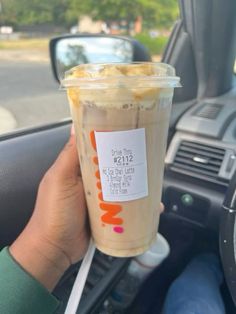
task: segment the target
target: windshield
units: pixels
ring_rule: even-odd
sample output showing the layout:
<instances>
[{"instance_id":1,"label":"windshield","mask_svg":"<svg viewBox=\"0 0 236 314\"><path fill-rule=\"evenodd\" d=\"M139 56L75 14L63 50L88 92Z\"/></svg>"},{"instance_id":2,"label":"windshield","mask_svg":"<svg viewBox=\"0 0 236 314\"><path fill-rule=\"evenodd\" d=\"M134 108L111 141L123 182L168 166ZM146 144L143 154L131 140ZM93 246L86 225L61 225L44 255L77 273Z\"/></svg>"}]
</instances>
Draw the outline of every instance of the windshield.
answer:
<instances>
[{"instance_id":1,"label":"windshield","mask_svg":"<svg viewBox=\"0 0 236 314\"><path fill-rule=\"evenodd\" d=\"M154 61L160 61L163 50L167 42L174 23L179 15L178 2L174 0L147 1L135 0L119 0L115 1L109 0L104 1L84 0L79 1L69 0L56 0L52 1L44 0L0 0L0 134L8 133L13 131L57 122L70 117L69 107L65 92L59 90L59 84L53 79L50 62L49 49L49 42L52 37L69 33L73 35L84 33L96 33L113 35L130 36L140 41L150 52ZM114 55L114 47L109 48L105 40L101 40L94 46L87 41L88 60L95 62L97 57L101 62L108 62L115 59L119 62L129 61L132 56L130 46L124 47L118 46ZM73 55L81 52L80 45Z\"/></svg>"}]
</instances>

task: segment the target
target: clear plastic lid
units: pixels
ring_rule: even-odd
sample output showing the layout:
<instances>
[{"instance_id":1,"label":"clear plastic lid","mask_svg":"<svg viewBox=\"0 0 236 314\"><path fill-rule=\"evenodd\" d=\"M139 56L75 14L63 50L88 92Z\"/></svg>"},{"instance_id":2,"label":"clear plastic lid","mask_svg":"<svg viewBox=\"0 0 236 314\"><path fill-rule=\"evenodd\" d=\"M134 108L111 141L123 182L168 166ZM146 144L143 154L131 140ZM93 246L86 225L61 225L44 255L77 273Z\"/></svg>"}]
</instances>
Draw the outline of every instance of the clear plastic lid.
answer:
<instances>
[{"instance_id":1,"label":"clear plastic lid","mask_svg":"<svg viewBox=\"0 0 236 314\"><path fill-rule=\"evenodd\" d=\"M170 88L180 87L180 78L175 75L175 69L171 66L165 63L143 62L135 62L133 63L118 63L96 64L84 64L76 66L65 73L65 77L61 83L63 88L78 87L81 89L93 89L116 88L128 87L133 88L137 88L137 86L141 88L151 87Z\"/></svg>"}]
</instances>

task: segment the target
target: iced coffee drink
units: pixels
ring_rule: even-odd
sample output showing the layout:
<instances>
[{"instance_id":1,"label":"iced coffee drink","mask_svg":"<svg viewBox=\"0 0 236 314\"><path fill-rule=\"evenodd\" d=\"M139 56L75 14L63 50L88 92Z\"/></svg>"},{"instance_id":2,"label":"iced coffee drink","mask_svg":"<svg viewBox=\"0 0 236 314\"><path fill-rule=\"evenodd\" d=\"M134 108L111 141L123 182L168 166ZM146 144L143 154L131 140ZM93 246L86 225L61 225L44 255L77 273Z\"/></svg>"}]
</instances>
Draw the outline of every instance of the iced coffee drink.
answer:
<instances>
[{"instance_id":1,"label":"iced coffee drink","mask_svg":"<svg viewBox=\"0 0 236 314\"><path fill-rule=\"evenodd\" d=\"M97 248L106 254L123 257L139 255L149 248L156 236L159 219L159 207L161 196L165 152L170 112L174 87L178 85L178 79L175 75L173 68L165 64L145 63L131 64L90 64L77 66L67 73L63 84L67 89L68 96L76 133L78 150L92 233Z\"/></svg>"}]
</instances>

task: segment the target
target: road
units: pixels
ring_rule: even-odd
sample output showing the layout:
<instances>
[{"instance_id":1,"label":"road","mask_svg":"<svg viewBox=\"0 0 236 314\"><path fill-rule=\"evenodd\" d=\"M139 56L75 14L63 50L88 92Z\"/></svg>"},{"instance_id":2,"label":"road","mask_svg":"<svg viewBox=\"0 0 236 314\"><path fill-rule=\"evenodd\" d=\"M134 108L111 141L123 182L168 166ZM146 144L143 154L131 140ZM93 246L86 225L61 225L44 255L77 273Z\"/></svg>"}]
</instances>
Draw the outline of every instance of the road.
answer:
<instances>
[{"instance_id":1,"label":"road","mask_svg":"<svg viewBox=\"0 0 236 314\"><path fill-rule=\"evenodd\" d=\"M0 133L8 132L14 129L19 129L27 127L45 124L54 121L62 120L70 115L65 91L59 90L59 84L56 83L52 75L50 64L45 62L28 62L6 61L0 61Z\"/></svg>"}]
</instances>

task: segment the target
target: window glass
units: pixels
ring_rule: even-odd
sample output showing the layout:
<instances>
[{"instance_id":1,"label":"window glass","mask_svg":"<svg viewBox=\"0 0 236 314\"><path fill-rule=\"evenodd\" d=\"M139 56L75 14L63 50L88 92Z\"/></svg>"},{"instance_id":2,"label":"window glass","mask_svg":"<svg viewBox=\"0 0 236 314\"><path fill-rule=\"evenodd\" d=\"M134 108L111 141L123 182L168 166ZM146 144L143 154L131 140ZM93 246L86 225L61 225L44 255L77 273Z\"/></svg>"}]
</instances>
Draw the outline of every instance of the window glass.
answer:
<instances>
[{"instance_id":1,"label":"window glass","mask_svg":"<svg viewBox=\"0 0 236 314\"><path fill-rule=\"evenodd\" d=\"M87 0L76 1L72 0L0 0L0 135L20 129L38 126L60 121L70 116L66 95L64 91L59 90L59 84L54 80L51 69L48 46L51 37L69 33L73 34L80 33L102 33L106 34L132 36L138 40L147 47L155 61L159 61L163 50L175 21L178 17L178 4L176 0L151 0L147 1L135 0L107 0L103 1ZM100 46L99 54L94 54L96 46L90 54L90 58L99 55L100 61L105 59L109 61L113 58L111 49L102 55L102 50ZM116 47L116 60L126 60L120 55L120 47ZM126 47L125 51L128 57L130 47ZM106 48L105 43L102 48ZM81 52L77 49L76 53Z\"/></svg>"}]
</instances>

